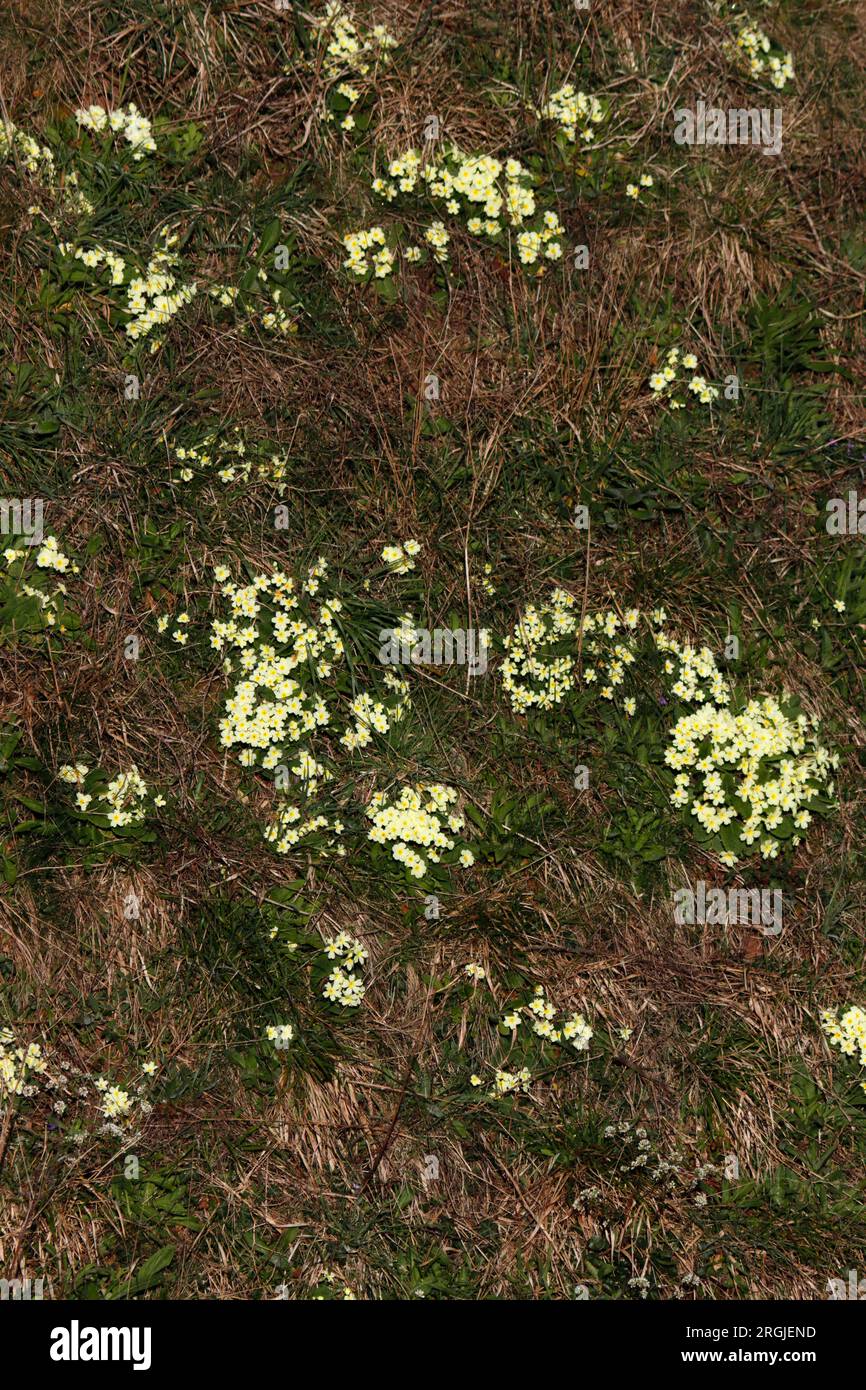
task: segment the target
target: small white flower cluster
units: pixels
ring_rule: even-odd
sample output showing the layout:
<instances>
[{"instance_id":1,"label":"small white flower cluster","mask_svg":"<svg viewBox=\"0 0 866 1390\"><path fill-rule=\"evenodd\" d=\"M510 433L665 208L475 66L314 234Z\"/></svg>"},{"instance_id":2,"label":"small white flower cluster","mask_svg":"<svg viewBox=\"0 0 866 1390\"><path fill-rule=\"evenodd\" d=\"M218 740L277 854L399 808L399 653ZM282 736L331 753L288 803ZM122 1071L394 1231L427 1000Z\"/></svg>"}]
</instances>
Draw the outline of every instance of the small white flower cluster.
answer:
<instances>
[{"instance_id":1,"label":"small white flower cluster","mask_svg":"<svg viewBox=\"0 0 866 1390\"><path fill-rule=\"evenodd\" d=\"M357 1296L350 1286L339 1276L332 1271L324 1270L321 1276L322 1283L330 1290L337 1290L329 1296L335 1300L344 1301L357 1301ZM318 1293L313 1295L313 1301L326 1301L326 1293Z\"/></svg>"},{"instance_id":2,"label":"small white flower cluster","mask_svg":"<svg viewBox=\"0 0 866 1390\"><path fill-rule=\"evenodd\" d=\"M144 823L148 808L146 804L151 792L134 764L106 784L103 774L97 769L92 771L83 763L61 765L58 772L60 780L79 789L76 795L76 807L82 813L105 818L109 827L117 829ZM165 797L158 795L152 798L152 807L159 808L165 806Z\"/></svg>"},{"instance_id":3,"label":"small white flower cluster","mask_svg":"<svg viewBox=\"0 0 866 1390\"><path fill-rule=\"evenodd\" d=\"M185 611L181 611L174 619L176 625L171 635L174 641L180 646L187 646L189 634L188 629L190 622L189 614ZM157 619L157 630L161 635L167 630L172 619L169 614L162 614Z\"/></svg>"},{"instance_id":4,"label":"small white flower cluster","mask_svg":"<svg viewBox=\"0 0 866 1390\"><path fill-rule=\"evenodd\" d=\"M340 82L333 89L332 97L342 98L350 107L356 105L363 93L355 86L348 82ZM341 130L348 132L354 130L356 125L356 117L351 111L344 108L345 114L340 115L338 123ZM332 110L326 110L324 119L329 122L337 122L337 113Z\"/></svg>"},{"instance_id":5,"label":"small white flower cluster","mask_svg":"<svg viewBox=\"0 0 866 1390\"><path fill-rule=\"evenodd\" d=\"M265 841L272 844L277 853L286 854L321 831L329 832L327 843L330 848L335 843L331 836L341 836L344 826L338 818L330 820L326 814L319 813L304 815L301 807L295 804L278 807L272 822L263 831ZM346 853L343 845L337 845L337 854L342 857Z\"/></svg>"},{"instance_id":6,"label":"small white flower cluster","mask_svg":"<svg viewBox=\"0 0 866 1390\"><path fill-rule=\"evenodd\" d=\"M858 1006L850 1006L839 1019L837 1010L823 1010L821 1016L822 1028L832 1046L838 1047L843 1055L857 1058L860 1065L866 1067L866 1012ZM860 1088L866 1092L866 1081L860 1081Z\"/></svg>"},{"instance_id":7,"label":"small white flower cluster","mask_svg":"<svg viewBox=\"0 0 866 1390\"><path fill-rule=\"evenodd\" d=\"M650 389L659 397L668 397L671 409L677 410L685 408L685 402L681 397L670 395L682 385L677 380L677 373L681 365L687 372L694 372L687 384L687 389L703 404L712 404L719 396L718 388L708 384L705 378L697 373L698 359L694 353L687 353L681 356L680 349L674 347L668 351L665 366L651 374L649 378Z\"/></svg>"},{"instance_id":8,"label":"small white flower cluster","mask_svg":"<svg viewBox=\"0 0 866 1390\"><path fill-rule=\"evenodd\" d=\"M324 51L321 61L321 69L326 80L334 84L326 95L323 116L326 122L336 122L342 131L349 132L356 128L356 117L352 110L362 98L373 89L378 69L389 64L391 52L397 45L397 40L384 25L378 24L363 32L347 9L337 0L329 0L323 17L313 22L317 35L319 52ZM294 69L287 64L284 71L291 73Z\"/></svg>"},{"instance_id":9,"label":"small white flower cluster","mask_svg":"<svg viewBox=\"0 0 866 1390\"><path fill-rule=\"evenodd\" d=\"M36 556L36 564L38 568L51 570L61 573L70 572L77 575L80 571L78 565L71 562L68 557L60 550L57 538L50 534L45 539ZM22 553L18 548L4 551L4 557L9 564Z\"/></svg>"},{"instance_id":10,"label":"small white flower cluster","mask_svg":"<svg viewBox=\"0 0 866 1390\"><path fill-rule=\"evenodd\" d=\"M687 704L705 702L720 705L728 704L731 697L730 689L716 662L714 655L709 647L694 648L689 642L681 644L660 629L655 634L655 644L659 652L664 654L662 669L664 676L675 677L670 686L670 693L674 698Z\"/></svg>"},{"instance_id":11,"label":"small white flower cluster","mask_svg":"<svg viewBox=\"0 0 866 1390\"><path fill-rule=\"evenodd\" d=\"M525 1067L516 1072L510 1072L506 1070L497 1068L494 1076L493 1097L499 1097L505 1096L515 1093L527 1093L532 1079L530 1070ZM475 1075L469 1080L473 1086L482 1084L480 1078Z\"/></svg>"},{"instance_id":12,"label":"small white flower cluster","mask_svg":"<svg viewBox=\"0 0 866 1390\"><path fill-rule=\"evenodd\" d=\"M53 151L46 145L42 145L33 137L7 120L0 122L0 161L4 161L11 157L19 160L25 172L35 177L52 192L58 209L61 213L73 216L85 216L94 212L94 205L79 189L79 174L73 169L66 170L61 180L58 176ZM44 215L39 205L32 205L27 209L30 215Z\"/></svg>"},{"instance_id":13,"label":"small white flower cluster","mask_svg":"<svg viewBox=\"0 0 866 1390\"><path fill-rule=\"evenodd\" d=\"M40 1086L54 1097L51 1108L56 1116L63 1116L75 1098L90 1100L90 1091L84 1081L92 1083L98 1102L99 1112L107 1123L105 1128L114 1134L127 1136L128 1124L136 1108L143 1117L153 1108L146 1098L146 1084L159 1070L155 1061L147 1061L141 1066L142 1080L132 1091L110 1083L103 1077L93 1078L63 1059L53 1074L48 1074L48 1063L40 1045L32 1043L25 1047L18 1044L12 1029L0 1027L0 1109L5 1098L19 1096L31 1098L37 1095ZM66 1136L76 1143L83 1142L84 1134L80 1128L75 1128ZM70 1075L80 1079L74 1094L70 1091Z\"/></svg>"},{"instance_id":14,"label":"small white flower cluster","mask_svg":"<svg viewBox=\"0 0 866 1390\"><path fill-rule=\"evenodd\" d=\"M103 1115L109 1120L126 1120L130 1116L134 1102L128 1091L116 1085L110 1085L106 1083L103 1103L101 1107Z\"/></svg>"},{"instance_id":15,"label":"small white flower cluster","mask_svg":"<svg viewBox=\"0 0 866 1390\"><path fill-rule=\"evenodd\" d=\"M245 745L239 760L246 766L260 765L268 771L278 767L287 748L331 724L331 714L317 682L327 680L346 658L339 626L344 603L334 592L318 597L328 564L320 557L301 584L281 570L256 576L248 587L234 586L224 566L214 571L232 611L228 622L217 620L212 625L211 645L218 651L234 647L241 651L237 661L241 678L226 705L226 716L219 725L223 746ZM388 671L383 678L388 691L380 701L363 692L351 702L353 720L339 742L351 751L371 742L371 731L385 733L408 709L408 684ZM305 763L303 780L310 785L309 765ZM235 666L229 657L224 668L230 673ZM318 609L309 601L317 597Z\"/></svg>"},{"instance_id":16,"label":"small white flower cluster","mask_svg":"<svg viewBox=\"0 0 866 1390\"><path fill-rule=\"evenodd\" d=\"M333 717L346 711L338 674L345 663L343 600L334 591L323 592L328 565L319 557L301 582L282 570L256 575L248 586L234 585L224 565L213 571L231 611L228 620L216 619L212 625L210 643L219 652L235 650L239 655L225 657L224 671L237 677L220 723L220 741L225 748L240 747L239 760L242 766L292 774L300 783L301 803L283 802L263 834L279 853L286 854L304 839L325 840L342 857L346 849L333 838L341 835L345 826L334 812L309 811L304 803L324 785L335 781L335 774L305 746L312 737L326 738L330 734L348 753L369 746L375 734L385 734L410 708L409 683L389 670L381 677L382 689L376 694L360 690L348 703L350 719L338 737Z\"/></svg>"},{"instance_id":17,"label":"small white flower cluster","mask_svg":"<svg viewBox=\"0 0 866 1390\"><path fill-rule=\"evenodd\" d=\"M424 231L424 240L431 249L434 258L439 264L444 264L448 258L447 248L450 241L450 235L441 220L436 220ZM408 248L406 256L416 248Z\"/></svg>"},{"instance_id":18,"label":"small white flower cluster","mask_svg":"<svg viewBox=\"0 0 866 1390\"><path fill-rule=\"evenodd\" d=\"M566 83L551 95L549 99L535 113L539 118L556 122L569 142L576 143L578 132L585 145L592 144L596 137L595 129L604 119L604 110L598 98L576 89L572 83Z\"/></svg>"},{"instance_id":19,"label":"small white flower cluster","mask_svg":"<svg viewBox=\"0 0 866 1390\"><path fill-rule=\"evenodd\" d=\"M479 983L487 979L487 973L484 967L475 962L471 962L464 966L463 971L464 975L474 983Z\"/></svg>"},{"instance_id":20,"label":"small white flower cluster","mask_svg":"<svg viewBox=\"0 0 866 1390\"><path fill-rule=\"evenodd\" d=\"M165 230L161 234L157 249L150 259L143 276L135 275L128 281L125 311L129 316L125 329L127 336L134 341L145 338L156 327L164 327L178 311L198 293L195 283L179 284L175 271L180 259L171 249L179 239ZM105 267L110 273L112 287L123 285L128 265L118 254L98 245L87 248L75 248L71 243L61 242L57 247L63 256L71 255L90 269ZM162 340L155 340L151 345L151 352L155 352Z\"/></svg>"},{"instance_id":21,"label":"small white flower cluster","mask_svg":"<svg viewBox=\"0 0 866 1390\"><path fill-rule=\"evenodd\" d=\"M755 25L746 24L737 33L734 51L740 58L744 57L750 73L754 76L768 75L774 89L781 90L794 78L793 56L791 52L786 53L774 46L767 35Z\"/></svg>"},{"instance_id":22,"label":"small white flower cluster","mask_svg":"<svg viewBox=\"0 0 866 1390\"><path fill-rule=\"evenodd\" d=\"M364 813L373 824L367 839L382 845L391 844L393 859L404 866L414 878L424 878L430 863L437 864L443 861L443 855L454 851L457 843L454 838L465 826L464 818L451 809L459 797L454 788L441 784L424 784L404 787L396 798L391 800L385 792L375 792ZM474 862L474 854L464 846L456 856L461 867L470 867ZM424 849L426 858L414 846Z\"/></svg>"},{"instance_id":23,"label":"small white flower cluster","mask_svg":"<svg viewBox=\"0 0 866 1390\"><path fill-rule=\"evenodd\" d=\"M340 964L331 971L322 991L323 997L329 1002L336 1003L345 1008L359 1006L366 992L362 979L354 972L365 964L369 957L367 949L356 939L342 930L336 937L324 942L324 950L328 960L340 959Z\"/></svg>"},{"instance_id":24,"label":"small white flower cluster","mask_svg":"<svg viewBox=\"0 0 866 1390\"><path fill-rule=\"evenodd\" d=\"M659 608L650 614L650 647L661 660L661 675L674 702L699 708L674 722L663 758L676 774L672 805L689 810L729 868L739 863L737 851L758 841L762 858L775 859L787 842L796 848L825 796L833 796L831 772L840 762L817 742L812 732L819 724L768 696L749 701L738 714L728 710L733 694L709 647L677 642L664 628L666 612ZM634 636L644 615L637 609L627 610L622 619L613 611L588 614L581 620L576 598L559 588L541 608L528 604L511 634L504 639L507 655L502 665L503 684L515 713L552 709L578 690L577 646L582 633L583 684L596 687L600 696L612 701L640 653ZM636 714L636 698L630 695L621 701L627 717Z\"/></svg>"},{"instance_id":25,"label":"small white flower cluster","mask_svg":"<svg viewBox=\"0 0 866 1390\"><path fill-rule=\"evenodd\" d=\"M134 104L130 103L126 108L107 110L101 106L94 105L76 110L75 118L80 126L96 133L101 133L107 130L122 135L132 151L134 161L139 162L148 154L156 151L156 143L153 137L150 120L142 115Z\"/></svg>"}]
</instances>

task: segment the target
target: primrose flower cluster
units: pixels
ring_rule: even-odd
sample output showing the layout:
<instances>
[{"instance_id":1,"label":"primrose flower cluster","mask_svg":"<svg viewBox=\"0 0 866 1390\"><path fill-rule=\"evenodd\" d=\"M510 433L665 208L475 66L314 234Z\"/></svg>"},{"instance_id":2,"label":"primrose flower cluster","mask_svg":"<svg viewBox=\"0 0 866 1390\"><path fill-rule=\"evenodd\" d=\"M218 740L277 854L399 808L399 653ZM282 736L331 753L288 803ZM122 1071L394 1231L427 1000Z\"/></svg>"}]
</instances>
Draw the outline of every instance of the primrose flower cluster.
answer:
<instances>
[{"instance_id":1,"label":"primrose flower cluster","mask_svg":"<svg viewBox=\"0 0 866 1390\"><path fill-rule=\"evenodd\" d=\"M866 1068L866 1011L857 1006L850 1006L839 1019L837 1010L824 1010L821 1016L822 1028L832 1046L837 1047L845 1056L856 1057L860 1065ZM866 1081L860 1081L860 1087L866 1092Z\"/></svg>"},{"instance_id":2,"label":"primrose flower cluster","mask_svg":"<svg viewBox=\"0 0 866 1390\"><path fill-rule=\"evenodd\" d=\"M732 868L754 843L764 859L775 859L789 843L796 848L817 813L824 813L834 790L831 775L840 760L816 741L818 721L798 712L794 706L765 695L732 712L733 694L709 647L678 642L665 628L665 609L653 610L648 621L639 609L626 610L622 618L612 610L580 616L577 599L558 588L542 606L527 605L511 633L504 639L503 684L515 714L554 709L584 686L596 689L601 698L620 703L627 718L637 713L637 696L624 694L633 668L651 676L637 658L651 655L670 698L677 705L698 707L675 720L668 736L663 760L676 774L671 804L690 813L698 836L718 852L723 863ZM579 673L577 655L579 643L584 667ZM648 631L649 643L638 641Z\"/></svg>"},{"instance_id":3,"label":"primrose flower cluster","mask_svg":"<svg viewBox=\"0 0 866 1390\"><path fill-rule=\"evenodd\" d=\"M12 157L19 161L26 174L32 174L52 195L58 212L69 217L89 217L94 205L79 187L78 169L68 168L61 177L54 162L54 155L47 145L43 145L9 121L2 121L0 125L0 162ZM36 203L27 209L29 214L45 217L41 207Z\"/></svg>"},{"instance_id":4,"label":"primrose flower cluster","mask_svg":"<svg viewBox=\"0 0 866 1390\"><path fill-rule=\"evenodd\" d=\"M257 575L248 586L234 585L225 566L216 568L215 575L230 609L229 619L213 621L210 642L217 651L236 653L225 657L224 670L236 680L219 726L222 746L239 749L240 764L278 773L283 791L288 787L289 772L297 781L304 801L335 777L309 750L310 740L327 732L349 753L369 746L375 734L385 734L409 709L408 683L390 671L385 672L379 692L358 691L346 702L338 682L345 660L345 647L340 628L344 606L338 594L325 587L328 562L320 558L300 582L282 570ZM292 801L280 806L264 837L282 854L322 830L339 837L344 827L338 817L329 819L320 812L307 814L303 806ZM335 723L339 711L342 733Z\"/></svg>"},{"instance_id":5,"label":"primrose flower cluster","mask_svg":"<svg viewBox=\"0 0 866 1390\"><path fill-rule=\"evenodd\" d=\"M339 964L331 971L323 988L322 997L329 1002L348 1008L357 1007L362 1001L366 992L363 980L355 972L367 962L369 954L366 948L356 939L342 930L337 936L324 942L323 949L329 961L339 960Z\"/></svg>"},{"instance_id":6,"label":"primrose flower cluster","mask_svg":"<svg viewBox=\"0 0 866 1390\"><path fill-rule=\"evenodd\" d=\"M360 278L371 274L378 279L383 279L392 274L396 254L386 246L386 234L379 225L363 230L347 233L343 238L343 244L347 253L347 258L343 263L344 268Z\"/></svg>"},{"instance_id":7,"label":"primrose flower cluster","mask_svg":"<svg viewBox=\"0 0 866 1390\"><path fill-rule=\"evenodd\" d=\"M9 121L0 121L0 161L11 157L18 159L26 172L46 180L53 177L55 170L55 162L53 153L47 145L40 145L36 139Z\"/></svg>"},{"instance_id":8,"label":"primrose flower cluster","mask_svg":"<svg viewBox=\"0 0 866 1390\"><path fill-rule=\"evenodd\" d=\"M234 435L224 440L217 432L208 433L197 445L179 446L174 449L172 463L182 484L214 476L224 484L259 482L274 484L280 496L286 492L287 458L258 445L248 446L238 430Z\"/></svg>"},{"instance_id":9,"label":"primrose flower cluster","mask_svg":"<svg viewBox=\"0 0 866 1390\"><path fill-rule=\"evenodd\" d=\"M656 608L649 616L635 608L625 610L622 617L612 609L588 613L581 619L579 603L571 593L557 587L542 605L527 604L511 633L503 639L506 655L501 667L503 685L515 713L524 714L533 707L546 712L563 702L581 686L596 691L601 698L612 702L620 698L625 715L632 718L638 709L636 695L627 693L629 674L641 651L639 638L649 636L649 649L664 653L663 675L676 677L671 693L686 702L711 695L722 700L725 686L707 647L696 653L689 644L681 646L664 632L665 610ZM578 649L584 662L582 672L578 672ZM701 679L709 683L705 693L700 685Z\"/></svg>"},{"instance_id":10,"label":"primrose flower cluster","mask_svg":"<svg viewBox=\"0 0 866 1390\"><path fill-rule=\"evenodd\" d=\"M745 62L752 76L767 76L775 89L782 90L794 77L793 56L791 52L786 53L771 43L769 37L758 27L749 23L742 26L736 36L732 52Z\"/></svg>"},{"instance_id":11,"label":"primrose flower cluster","mask_svg":"<svg viewBox=\"0 0 866 1390\"><path fill-rule=\"evenodd\" d=\"M422 784L404 787L395 798L381 791L374 793L364 813L372 823L367 839L377 844L390 845L393 859L404 866L413 878L423 878L431 865L456 860L463 867L470 867L474 862L474 855L467 847L459 848L455 837L465 826L464 818L452 809L459 798L454 788L441 784Z\"/></svg>"},{"instance_id":12,"label":"primrose flower cluster","mask_svg":"<svg viewBox=\"0 0 866 1390\"><path fill-rule=\"evenodd\" d=\"M268 1025L266 1029L266 1038L273 1043L275 1048L279 1050L285 1049L290 1042L294 1040L295 1033L294 1026L290 1023Z\"/></svg>"},{"instance_id":13,"label":"primrose flower cluster","mask_svg":"<svg viewBox=\"0 0 866 1390\"><path fill-rule=\"evenodd\" d=\"M0 576L0 605L13 615L8 627L17 632L41 633L50 627L63 636L68 630L69 616L63 604L67 594L66 584L59 582L54 590L47 588L47 578L36 571L78 574L80 569L60 548L56 537L48 535L34 557L34 547L18 544L7 547L2 553L6 573Z\"/></svg>"},{"instance_id":14,"label":"primrose flower cluster","mask_svg":"<svg viewBox=\"0 0 866 1390\"><path fill-rule=\"evenodd\" d=\"M143 116L134 104L130 103L127 107L109 110L95 104L75 111L75 119L80 126L95 133L109 131L121 135L131 148L134 161L139 162L148 154L157 151L150 120Z\"/></svg>"},{"instance_id":15,"label":"primrose flower cluster","mask_svg":"<svg viewBox=\"0 0 866 1390\"><path fill-rule=\"evenodd\" d=\"M676 699L687 704L709 702L726 705L731 699L730 688L718 667L713 653L709 647L694 648L690 643L680 644L663 630L655 632L655 646L663 655L662 669L664 676L676 677L670 684L670 693Z\"/></svg>"},{"instance_id":16,"label":"primrose flower cluster","mask_svg":"<svg viewBox=\"0 0 866 1390\"><path fill-rule=\"evenodd\" d=\"M640 199L642 190L648 190L654 186L654 180L652 175L645 173L640 176L637 184L629 182L626 186L626 197L633 201L639 201Z\"/></svg>"},{"instance_id":17,"label":"primrose flower cluster","mask_svg":"<svg viewBox=\"0 0 866 1390\"><path fill-rule=\"evenodd\" d=\"M258 292L269 307L262 309L255 304L256 295L250 290L241 291L239 287L221 283L214 283L209 288L209 295L218 307L225 309L232 308L244 310L246 317L242 324L245 329L255 324L267 332L284 336L298 332L298 322L282 303L283 286L270 284L267 270L260 266L256 273Z\"/></svg>"},{"instance_id":18,"label":"primrose flower cluster","mask_svg":"<svg viewBox=\"0 0 866 1390\"><path fill-rule=\"evenodd\" d=\"M123 258L116 253L99 245L86 248L78 247L73 252L74 258L89 269L98 269L103 266L107 269L110 275L112 286L118 286L124 283L126 264ZM66 252L69 248L62 244L60 252Z\"/></svg>"},{"instance_id":19,"label":"primrose flower cluster","mask_svg":"<svg viewBox=\"0 0 866 1390\"><path fill-rule=\"evenodd\" d=\"M402 195L423 195L434 202L440 202L449 215L462 217L470 234L504 242L504 226L513 229L519 258L524 266L535 266L544 261L552 262L561 258L563 229L556 212L549 210L542 212L538 207L531 173L515 158L497 159L485 154L465 155L453 144L439 159L423 161L417 149L410 149L389 163L386 177L374 178L372 191L390 203ZM434 222L425 232L425 240L438 261L446 260L449 235L442 222Z\"/></svg>"},{"instance_id":20,"label":"primrose flower cluster","mask_svg":"<svg viewBox=\"0 0 866 1390\"><path fill-rule=\"evenodd\" d=\"M137 1114L143 1117L153 1109L146 1097L148 1084L158 1069L156 1062L148 1061L141 1066L141 1079L137 1086L128 1089L111 1083L104 1077L93 1078L65 1060L60 1061L58 1068L49 1074L47 1059L40 1044L19 1045L11 1028L0 1028L0 1108L5 1099L17 1097L32 1098L41 1090L53 1096L52 1111L58 1116L64 1116L76 1100L94 1100L106 1131L126 1138L130 1122ZM67 1135L75 1141L81 1141L85 1137L79 1123Z\"/></svg>"},{"instance_id":21,"label":"primrose flower cluster","mask_svg":"<svg viewBox=\"0 0 866 1390\"><path fill-rule=\"evenodd\" d=\"M160 795L153 796L134 763L107 783L101 769L90 770L84 763L62 765L57 773L62 782L78 788L75 803L78 810L87 815L104 818L108 827L118 829L142 824L146 817L149 799L151 807L158 808L165 806L165 798Z\"/></svg>"},{"instance_id":22,"label":"primrose flower cluster","mask_svg":"<svg viewBox=\"0 0 866 1390\"><path fill-rule=\"evenodd\" d=\"M366 77L375 64L389 62L390 50L397 46L397 40L385 26L378 24L366 31L361 31L347 9L337 0L329 0L324 13L317 25L324 48L324 71L329 80L348 73Z\"/></svg>"},{"instance_id":23,"label":"primrose flower cluster","mask_svg":"<svg viewBox=\"0 0 866 1390\"><path fill-rule=\"evenodd\" d=\"M148 1084L158 1070L157 1064L151 1060L141 1066L142 1078L136 1086L128 1087L113 1084L102 1075L95 1080L94 1085L98 1098L99 1110L106 1122L105 1130L120 1137L126 1137L133 1122L146 1116L153 1109L148 1097Z\"/></svg>"},{"instance_id":24,"label":"primrose flower cluster","mask_svg":"<svg viewBox=\"0 0 866 1390\"><path fill-rule=\"evenodd\" d=\"M9 159L18 160L25 173L34 177L51 191L59 211L72 216L88 215L94 211L94 204L80 191L78 171L72 169L66 170L61 180L57 171L53 151L46 145L40 145L35 138L8 121L1 121L0 126L0 163ZM42 214L42 209L36 204L27 209L31 215Z\"/></svg>"},{"instance_id":25,"label":"primrose flower cluster","mask_svg":"<svg viewBox=\"0 0 866 1390\"><path fill-rule=\"evenodd\" d=\"M129 316L125 328L126 335L134 342L147 337L155 327L164 327L198 293L195 283L179 284L175 271L180 257L171 249L179 238L163 230L156 250L150 259L143 275L133 275L126 286L127 296L124 312ZM71 243L61 242L58 249L63 256L70 255L88 268L108 270L112 287L124 285L128 264L117 253L98 245L87 248L75 248ZM152 353L160 346L160 340L155 340L151 347Z\"/></svg>"},{"instance_id":26,"label":"primrose flower cluster","mask_svg":"<svg viewBox=\"0 0 866 1390\"><path fill-rule=\"evenodd\" d=\"M583 1014L576 1012L563 1019L557 1019L557 1011L547 998L544 987L538 985L529 1003L509 1008L499 1021L499 1031L502 1036L510 1036L513 1042L517 1038L518 1030L525 1026L536 1038L559 1046L569 1045L579 1052L587 1051L594 1033ZM491 1099L499 1098L517 1093L528 1093L533 1078L529 1068L525 1066L515 1071L495 1067L492 1089L489 1093ZM471 1087L478 1088L483 1085L482 1077L474 1072L469 1079Z\"/></svg>"},{"instance_id":27,"label":"primrose flower cluster","mask_svg":"<svg viewBox=\"0 0 866 1390\"><path fill-rule=\"evenodd\" d=\"M318 1287L320 1291L312 1295L313 1301L357 1301L357 1296L351 1287L344 1280L333 1271L323 1270Z\"/></svg>"},{"instance_id":28,"label":"primrose flower cluster","mask_svg":"<svg viewBox=\"0 0 866 1390\"><path fill-rule=\"evenodd\" d=\"M563 1022L557 1023L557 1014L553 1005L547 1000L544 987L539 985L535 990L532 1000L522 1008L512 1009L503 1016L500 1024L503 1031L515 1034L525 1020L531 1030L537 1037L555 1044L569 1043L576 1051L587 1051L594 1032L581 1013L574 1013Z\"/></svg>"},{"instance_id":29,"label":"primrose flower cluster","mask_svg":"<svg viewBox=\"0 0 866 1390\"><path fill-rule=\"evenodd\" d=\"M221 741L227 747L242 745L240 760L243 766L275 769L286 750L333 722L324 697L317 684L329 678L344 661L345 647L338 626L344 603L334 592L321 590L328 563L320 557L300 583L283 571L256 575L251 584L241 587L232 583L224 566L214 572L232 612L229 621L216 620L212 625L211 644L217 651L238 648L239 657L226 659L223 669L240 677L220 725ZM408 684L386 672L387 694L380 701L361 694L349 703L353 718L339 740L349 750L368 745L374 732L385 733L408 709Z\"/></svg>"},{"instance_id":30,"label":"primrose flower cluster","mask_svg":"<svg viewBox=\"0 0 866 1390\"><path fill-rule=\"evenodd\" d=\"M178 236L163 230L157 249L149 261L143 277L133 277L128 286L127 312L132 315L124 331L134 341L146 337L155 327L163 327L198 293L195 283L179 283L175 272L180 257L171 249L177 244Z\"/></svg>"},{"instance_id":31,"label":"primrose flower cluster","mask_svg":"<svg viewBox=\"0 0 866 1390\"><path fill-rule=\"evenodd\" d=\"M490 1098L499 1098L513 1094L528 1093L532 1078L530 1070L524 1067L514 1073L505 1069L496 1068L494 1073L493 1088L490 1094ZM478 1087L483 1084L480 1076L474 1073L470 1079L470 1084L474 1087Z\"/></svg>"},{"instance_id":32,"label":"primrose flower cluster","mask_svg":"<svg viewBox=\"0 0 866 1390\"><path fill-rule=\"evenodd\" d=\"M400 575L407 573L415 568L415 557L420 553L421 547L419 542L411 538L399 543L387 544L381 552L381 558L393 574Z\"/></svg>"},{"instance_id":33,"label":"primrose flower cluster","mask_svg":"<svg viewBox=\"0 0 866 1390\"><path fill-rule=\"evenodd\" d=\"M676 775L671 804L689 811L728 867L739 863L738 851L748 853L756 842L763 860L776 859L788 841L796 847L811 823L821 796L833 796L831 773L840 760L815 741L816 719L788 711L771 696L750 700L738 714L708 703L677 721L672 730L664 759Z\"/></svg>"},{"instance_id":34,"label":"primrose flower cluster","mask_svg":"<svg viewBox=\"0 0 866 1390\"><path fill-rule=\"evenodd\" d=\"M654 394L661 398L667 398L671 409L677 410L685 408L686 400L676 393L683 389L682 379L678 379L678 371L682 368L687 372L693 373L686 385L686 389L703 404L712 404L719 396L718 388L707 383L705 377L697 372L698 360L694 353L681 354L680 349L674 347L668 351L664 367L652 373L649 378L649 385Z\"/></svg>"},{"instance_id":35,"label":"primrose flower cluster","mask_svg":"<svg viewBox=\"0 0 866 1390\"><path fill-rule=\"evenodd\" d=\"M598 98L578 90L570 83L566 83L553 93L547 101L534 113L541 119L555 122L562 133L571 144L577 143L578 132L585 146L592 144L596 137L596 128L605 118L604 108Z\"/></svg>"},{"instance_id":36,"label":"primrose flower cluster","mask_svg":"<svg viewBox=\"0 0 866 1390\"><path fill-rule=\"evenodd\" d=\"M326 122L336 122L342 131L349 132L355 129L357 122L354 109L371 89L377 70L390 62L391 51L397 46L397 40L384 25L377 25L363 33L345 7L331 0L321 21L317 22L319 47L324 46L323 72L325 77L334 84L326 96L324 118Z\"/></svg>"},{"instance_id":37,"label":"primrose flower cluster","mask_svg":"<svg viewBox=\"0 0 866 1390\"><path fill-rule=\"evenodd\" d=\"M356 117L351 108L361 100L362 94L358 87L349 82L341 81L335 85L330 95L332 101L339 104L339 113L331 108L325 111L325 120L329 122L338 122L340 129L347 132L354 130L357 123Z\"/></svg>"},{"instance_id":38,"label":"primrose flower cluster","mask_svg":"<svg viewBox=\"0 0 866 1390\"><path fill-rule=\"evenodd\" d=\"M17 1043L13 1031L7 1028L0 1028L0 1104L8 1097L23 1096L27 1098L36 1094L38 1087L35 1078L47 1073L47 1064L40 1045L33 1043L23 1046Z\"/></svg>"},{"instance_id":39,"label":"primrose flower cluster","mask_svg":"<svg viewBox=\"0 0 866 1390\"><path fill-rule=\"evenodd\" d=\"M174 618L175 626L171 634L174 641L181 646L186 646L189 638L190 617L186 611L182 611ZM168 614L162 614L157 619L157 630L160 634L164 634L172 621L172 616Z\"/></svg>"}]
</instances>

